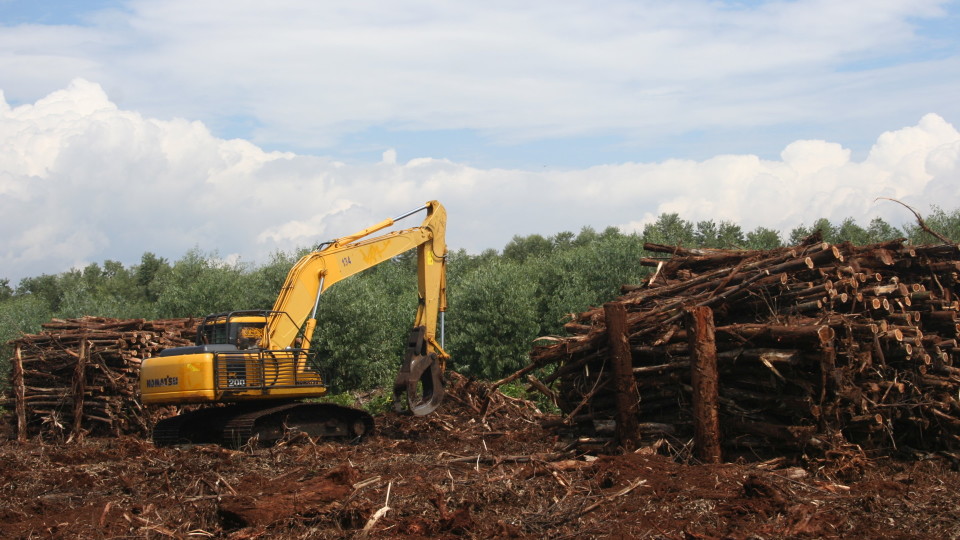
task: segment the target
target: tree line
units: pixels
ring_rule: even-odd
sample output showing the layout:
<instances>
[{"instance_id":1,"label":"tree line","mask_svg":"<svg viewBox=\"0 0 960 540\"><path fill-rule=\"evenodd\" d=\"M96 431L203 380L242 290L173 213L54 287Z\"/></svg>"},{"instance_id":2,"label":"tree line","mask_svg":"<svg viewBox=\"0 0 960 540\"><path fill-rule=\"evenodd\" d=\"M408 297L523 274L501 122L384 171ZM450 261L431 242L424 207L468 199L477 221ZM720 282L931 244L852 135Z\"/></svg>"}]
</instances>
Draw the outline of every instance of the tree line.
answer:
<instances>
[{"instance_id":1,"label":"tree line","mask_svg":"<svg viewBox=\"0 0 960 540\"><path fill-rule=\"evenodd\" d=\"M448 307L444 345L452 358L451 368L468 375L489 379L499 378L527 364L527 355L537 337L560 333L569 316L617 297L621 285L640 283L650 270L638 264L645 242L692 247L740 249L767 249L796 244L818 229L828 243L848 241L861 245L905 237L912 244L940 242L914 224L896 228L878 218L861 227L852 217L835 224L824 218L795 228L785 238L777 231L761 227L747 232L731 221L688 221L675 214L664 213L637 233L624 234L612 226L600 232L586 226L579 233L561 232L551 236L516 236L501 249L472 254L460 249L448 253ZM152 319L191 317L238 309L270 309L291 266L307 251L277 252L265 264L225 263L215 254L193 249L174 262L145 252L137 264L127 266L111 260L58 274L24 278L15 286L0 278L0 343L4 344L22 334L39 332L40 324L54 318L73 318L86 315ZM339 390L368 389L389 385L398 367L416 307L416 257L412 251L333 286L321 299L313 345L332 384ZM923 220L932 229L952 239L960 239L960 210L948 212L935 207ZM0 351L5 384L10 349Z\"/></svg>"}]
</instances>

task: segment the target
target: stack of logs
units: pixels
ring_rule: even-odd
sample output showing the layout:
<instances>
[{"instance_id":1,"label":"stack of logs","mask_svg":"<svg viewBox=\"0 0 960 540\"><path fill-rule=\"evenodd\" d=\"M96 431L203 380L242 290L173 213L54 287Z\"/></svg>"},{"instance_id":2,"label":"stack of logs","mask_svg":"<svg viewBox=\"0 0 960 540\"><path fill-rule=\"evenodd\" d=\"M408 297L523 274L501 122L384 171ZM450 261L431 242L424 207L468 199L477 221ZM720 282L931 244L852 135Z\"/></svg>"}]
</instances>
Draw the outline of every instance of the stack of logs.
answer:
<instances>
[{"instance_id":1,"label":"stack of logs","mask_svg":"<svg viewBox=\"0 0 960 540\"><path fill-rule=\"evenodd\" d=\"M152 421L137 399L140 362L168 347L191 345L194 340L197 321L193 319L171 319L154 321L85 317L66 320L56 319L42 325L42 333L23 336L10 342L14 349L11 365L10 396L5 402L13 405L18 440L38 435L46 439L57 440L75 439L87 434L116 436L121 434L146 435Z\"/></svg>"},{"instance_id":2,"label":"stack of logs","mask_svg":"<svg viewBox=\"0 0 960 540\"><path fill-rule=\"evenodd\" d=\"M854 444L871 453L949 450L960 448L960 351L957 344L960 253L956 245L910 246L899 240L874 245L828 244L813 236L797 247L763 251L695 250L647 243L644 249L672 257L643 259L641 264L657 268L647 284L623 287L624 296L603 307L582 313L564 327L572 336L554 339L531 351L531 364L508 379L526 375L533 387L557 400L567 426L577 426L584 446L662 440L686 443L692 440L698 420L693 410L692 354L691 313L705 307L711 310L718 392L719 438L726 454L823 451ZM614 364L616 337L607 328L612 307L623 307L627 386L618 383ZM625 390L637 422L616 419ZM536 369L554 365L553 373L539 380L531 375Z\"/></svg>"}]
</instances>

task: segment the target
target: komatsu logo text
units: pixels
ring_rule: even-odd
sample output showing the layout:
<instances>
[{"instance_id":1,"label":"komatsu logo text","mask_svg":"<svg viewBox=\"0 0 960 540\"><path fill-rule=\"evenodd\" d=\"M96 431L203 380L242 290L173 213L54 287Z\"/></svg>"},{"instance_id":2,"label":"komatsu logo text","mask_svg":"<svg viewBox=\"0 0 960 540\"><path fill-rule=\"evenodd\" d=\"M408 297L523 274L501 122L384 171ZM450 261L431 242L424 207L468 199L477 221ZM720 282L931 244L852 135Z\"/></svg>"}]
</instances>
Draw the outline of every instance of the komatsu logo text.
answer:
<instances>
[{"instance_id":1,"label":"komatsu logo text","mask_svg":"<svg viewBox=\"0 0 960 540\"><path fill-rule=\"evenodd\" d=\"M149 388L169 386L174 386L178 385L178 377L165 376L167 377L155 379L148 379L146 382L146 386Z\"/></svg>"}]
</instances>

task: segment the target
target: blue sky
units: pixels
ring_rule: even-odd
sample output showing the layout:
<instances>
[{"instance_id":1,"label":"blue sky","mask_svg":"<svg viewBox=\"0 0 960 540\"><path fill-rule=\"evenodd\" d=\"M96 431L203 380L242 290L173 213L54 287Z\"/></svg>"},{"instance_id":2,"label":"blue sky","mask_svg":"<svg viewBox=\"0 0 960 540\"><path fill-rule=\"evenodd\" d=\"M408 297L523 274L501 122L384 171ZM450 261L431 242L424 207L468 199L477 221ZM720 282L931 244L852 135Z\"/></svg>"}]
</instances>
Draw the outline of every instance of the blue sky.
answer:
<instances>
[{"instance_id":1,"label":"blue sky","mask_svg":"<svg viewBox=\"0 0 960 540\"><path fill-rule=\"evenodd\" d=\"M599 163L706 157L724 153L751 153L771 158L796 138L824 138L866 151L878 132L913 122L929 111L954 119L960 106L947 94L921 97L930 82L956 83L959 75L920 67L927 62L943 62L942 70L957 68L960 15L958 2L698 2L530 2L521 7L496 2L478 9L447 8L443 2L324 2L325 8L299 9L303 2L276 2L260 13L249 3L206 1L189 2L0 0L0 20L8 29L54 28L77 30L77 37L25 44L27 51L55 68L32 82L10 69L0 80L9 103L29 103L81 76L99 83L123 105L160 117L182 116L203 121L220 137L249 139L266 149L325 154L350 161L374 159L387 146L408 157L440 157L482 166L578 168ZM353 97L358 111L371 101L376 113L331 118L321 110L294 112L263 104L273 99L300 101L305 109L337 106ZM905 76L888 89L897 69L913 67L937 82ZM857 110L868 93L884 110ZM331 76L336 87L322 103L309 102L330 88ZM289 82L271 81L272 73L292 75ZM208 102L216 93L224 94L226 102ZM490 84L489 90L470 89L474 84ZM449 41L451 52L436 51ZM668 111L680 118L671 126Z\"/></svg>"},{"instance_id":2,"label":"blue sky","mask_svg":"<svg viewBox=\"0 0 960 540\"><path fill-rule=\"evenodd\" d=\"M258 191L268 182L263 198L232 201L266 211L261 228L222 234L204 215L221 207L157 209L178 223L139 224L166 256L175 257L194 246L251 261L338 228L361 227L424 199L446 197L469 230L458 244L472 250L503 247L513 234L550 233L590 226L636 229L666 210L680 212L688 219L714 219L787 230L820 217L899 220L900 213L877 207L876 196L908 197L919 209L960 207L960 199L950 189L954 127L960 116L960 1L923 0L653 1L634 0L455 3L438 0L362 0L243 2L226 0L0 1L0 214L10 240L0 244L0 261L11 275L50 271L107 258L134 262L147 247L113 229L114 219L85 217L90 227L29 220L39 212L70 216L73 210L60 208L81 197L110 215L110 198L135 197L137 182L165 183L167 191L189 194L216 189ZM791 211L763 212L785 188L798 189ZM284 213L282 198L310 192L315 207ZM38 237L61 246L51 255L28 248ZM884 179L862 194L849 181L870 176ZM50 188L77 190L62 202ZM512 211L492 224L481 217ZM569 199L583 207L570 213Z\"/></svg>"},{"instance_id":3,"label":"blue sky","mask_svg":"<svg viewBox=\"0 0 960 540\"><path fill-rule=\"evenodd\" d=\"M0 0L0 20L6 26L23 24L66 25L85 24L87 14L105 9L111 9L122 8L123 2L108 0Z\"/></svg>"}]
</instances>

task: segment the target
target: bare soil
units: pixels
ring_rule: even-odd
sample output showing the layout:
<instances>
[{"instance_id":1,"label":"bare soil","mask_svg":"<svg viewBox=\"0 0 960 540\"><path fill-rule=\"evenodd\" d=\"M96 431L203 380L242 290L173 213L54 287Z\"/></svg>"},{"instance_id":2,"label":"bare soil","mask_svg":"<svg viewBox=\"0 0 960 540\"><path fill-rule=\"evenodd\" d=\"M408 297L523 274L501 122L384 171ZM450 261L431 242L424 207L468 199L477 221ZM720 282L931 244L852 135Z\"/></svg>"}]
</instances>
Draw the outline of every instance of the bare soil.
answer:
<instances>
[{"instance_id":1,"label":"bare soil","mask_svg":"<svg viewBox=\"0 0 960 540\"><path fill-rule=\"evenodd\" d=\"M862 538L959 538L960 532L960 474L951 460L934 454L922 460L871 459L849 448L828 458L783 457L765 461L702 465L678 463L676 448L650 447L626 454L591 457L562 451L568 443L540 427L541 418L534 410L503 397L483 405L455 394L438 413L421 419L389 413L377 416L378 432L359 443L321 443L295 437L274 447L233 450L211 445L159 448L140 438L93 438L61 444L7 441L0 445L0 537L7 538L469 538L662 538L677 539Z\"/></svg>"}]
</instances>

